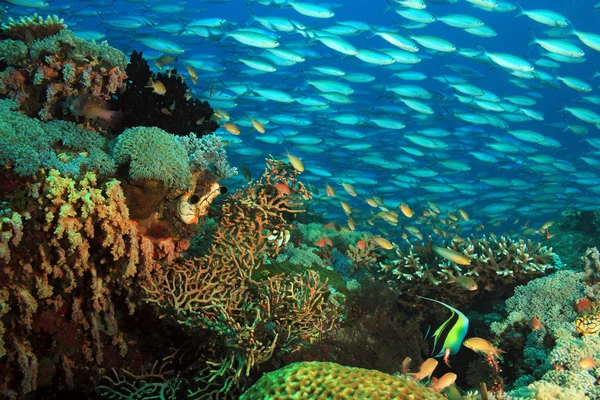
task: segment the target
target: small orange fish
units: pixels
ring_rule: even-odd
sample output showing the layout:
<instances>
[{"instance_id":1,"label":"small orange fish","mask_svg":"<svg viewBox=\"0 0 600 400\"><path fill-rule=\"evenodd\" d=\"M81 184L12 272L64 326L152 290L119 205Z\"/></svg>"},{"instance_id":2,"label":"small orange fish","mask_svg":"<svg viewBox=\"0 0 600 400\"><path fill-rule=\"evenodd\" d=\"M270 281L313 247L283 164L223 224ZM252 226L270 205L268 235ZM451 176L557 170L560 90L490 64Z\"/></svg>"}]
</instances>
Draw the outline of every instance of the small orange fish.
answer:
<instances>
[{"instance_id":1,"label":"small orange fish","mask_svg":"<svg viewBox=\"0 0 600 400\"><path fill-rule=\"evenodd\" d=\"M264 125L259 121L250 118L252 125L259 133L264 134L266 130L265 129Z\"/></svg>"},{"instance_id":2,"label":"small orange fish","mask_svg":"<svg viewBox=\"0 0 600 400\"><path fill-rule=\"evenodd\" d=\"M399 207L404 215L408 218L411 218L414 214L413 210L408 206L403 204L402 203Z\"/></svg>"},{"instance_id":3,"label":"small orange fish","mask_svg":"<svg viewBox=\"0 0 600 400\"><path fill-rule=\"evenodd\" d=\"M402 363L402 374L406 375L410 366L410 364L412 360L410 357L405 357L405 358Z\"/></svg>"},{"instance_id":4,"label":"small orange fish","mask_svg":"<svg viewBox=\"0 0 600 400\"><path fill-rule=\"evenodd\" d=\"M366 246L366 244L364 240L359 240L357 243L357 248L360 250L364 250Z\"/></svg>"},{"instance_id":5,"label":"small orange fish","mask_svg":"<svg viewBox=\"0 0 600 400\"><path fill-rule=\"evenodd\" d=\"M148 85L144 87L147 88L152 88L154 93L161 95L165 95L167 90L163 83L160 81L154 81L151 77Z\"/></svg>"},{"instance_id":6,"label":"small orange fish","mask_svg":"<svg viewBox=\"0 0 600 400\"><path fill-rule=\"evenodd\" d=\"M421 364L419 372L415 373L409 373L415 380L420 381L425 378L431 376L438 364L437 360L433 358L429 358Z\"/></svg>"},{"instance_id":7,"label":"small orange fish","mask_svg":"<svg viewBox=\"0 0 600 400\"><path fill-rule=\"evenodd\" d=\"M500 354L505 352L503 350L497 349L488 341L484 339L476 337L467 338L463 343L464 346L472 350L477 352L481 352L488 355L492 355L500 359Z\"/></svg>"},{"instance_id":8,"label":"small orange fish","mask_svg":"<svg viewBox=\"0 0 600 400\"><path fill-rule=\"evenodd\" d=\"M542 328L543 326L541 323L540 318L536 316L533 316L531 319L529 324L532 330L535 331L536 331Z\"/></svg>"},{"instance_id":9,"label":"small orange fish","mask_svg":"<svg viewBox=\"0 0 600 400\"><path fill-rule=\"evenodd\" d=\"M110 123L117 123L122 117L123 113L118 111L112 111L107 109L106 102L99 98L88 94L83 94L72 99L69 108L73 116L84 117L88 119L94 119L98 118L106 121Z\"/></svg>"},{"instance_id":10,"label":"small orange fish","mask_svg":"<svg viewBox=\"0 0 600 400\"><path fill-rule=\"evenodd\" d=\"M190 66L186 65L185 67L187 70L193 83L196 84L198 79L198 75L196 71Z\"/></svg>"},{"instance_id":11,"label":"small orange fish","mask_svg":"<svg viewBox=\"0 0 600 400\"><path fill-rule=\"evenodd\" d=\"M239 129L235 124L231 123L223 123L223 126L227 132L234 135L238 135L240 134L240 130Z\"/></svg>"},{"instance_id":12,"label":"small orange fish","mask_svg":"<svg viewBox=\"0 0 600 400\"><path fill-rule=\"evenodd\" d=\"M291 193L289 186L285 184L280 182L281 183L276 183L275 186L279 193L282 194L286 194L286 195Z\"/></svg>"},{"instance_id":13,"label":"small orange fish","mask_svg":"<svg viewBox=\"0 0 600 400\"><path fill-rule=\"evenodd\" d=\"M579 362L580 367L585 370L589 370L597 368L596 367L596 362L594 358L592 357L583 357Z\"/></svg>"},{"instance_id":14,"label":"small orange fish","mask_svg":"<svg viewBox=\"0 0 600 400\"><path fill-rule=\"evenodd\" d=\"M352 218L348 218L348 226L353 232L355 229L355 223L353 219Z\"/></svg>"},{"instance_id":15,"label":"small orange fish","mask_svg":"<svg viewBox=\"0 0 600 400\"><path fill-rule=\"evenodd\" d=\"M336 197L336 192L334 188L328 184L325 185L326 189L326 195L329 197Z\"/></svg>"},{"instance_id":16,"label":"small orange fish","mask_svg":"<svg viewBox=\"0 0 600 400\"><path fill-rule=\"evenodd\" d=\"M323 238L319 239L316 243L317 247L321 248L325 247L325 240Z\"/></svg>"},{"instance_id":17,"label":"small orange fish","mask_svg":"<svg viewBox=\"0 0 600 400\"><path fill-rule=\"evenodd\" d=\"M351 196L356 197L357 195L357 193L355 189L352 185L342 182L341 184L345 191Z\"/></svg>"},{"instance_id":18,"label":"small orange fish","mask_svg":"<svg viewBox=\"0 0 600 400\"><path fill-rule=\"evenodd\" d=\"M438 379L434 377L431 383L431 387L433 390L438 392L443 390L447 388L452 385L455 381L457 377L456 373L448 372Z\"/></svg>"}]
</instances>

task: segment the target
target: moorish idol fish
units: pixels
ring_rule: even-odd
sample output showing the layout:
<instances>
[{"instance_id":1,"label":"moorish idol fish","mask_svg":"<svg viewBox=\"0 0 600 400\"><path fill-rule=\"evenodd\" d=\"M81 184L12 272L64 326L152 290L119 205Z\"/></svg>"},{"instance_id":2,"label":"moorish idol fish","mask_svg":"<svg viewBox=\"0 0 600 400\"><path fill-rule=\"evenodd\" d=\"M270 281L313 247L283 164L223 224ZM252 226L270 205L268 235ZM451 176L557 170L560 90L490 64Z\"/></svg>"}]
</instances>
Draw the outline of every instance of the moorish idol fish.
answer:
<instances>
[{"instance_id":1,"label":"moorish idol fish","mask_svg":"<svg viewBox=\"0 0 600 400\"><path fill-rule=\"evenodd\" d=\"M419 297L442 305L449 309L452 313L450 317L433 333L434 342L432 356L437 358L442 356L445 363L449 366L449 357L455 355L460 349L463 341L467 333L469 322L468 318L458 310L442 302L429 298L421 296L417 296ZM441 343L440 347L437 343Z\"/></svg>"}]
</instances>

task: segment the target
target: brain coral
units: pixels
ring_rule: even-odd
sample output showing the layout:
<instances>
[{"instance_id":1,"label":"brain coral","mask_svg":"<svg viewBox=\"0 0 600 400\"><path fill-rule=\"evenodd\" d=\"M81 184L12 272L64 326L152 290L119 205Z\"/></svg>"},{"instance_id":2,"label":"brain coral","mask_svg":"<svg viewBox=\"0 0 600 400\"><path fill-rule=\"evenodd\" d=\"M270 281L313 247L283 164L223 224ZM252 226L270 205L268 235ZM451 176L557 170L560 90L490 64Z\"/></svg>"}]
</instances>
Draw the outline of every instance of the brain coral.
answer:
<instances>
[{"instance_id":1,"label":"brain coral","mask_svg":"<svg viewBox=\"0 0 600 400\"><path fill-rule=\"evenodd\" d=\"M240 400L281 400L304 399L322 400L331 399L376 399L380 400L393 399L443 399L444 397L427 387L419 385L416 381L402 376L397 377L377 371L345 366L329 362L298 362L264 375L258 380L256 384L241 396Z\"/></svg>"}]
</instances>

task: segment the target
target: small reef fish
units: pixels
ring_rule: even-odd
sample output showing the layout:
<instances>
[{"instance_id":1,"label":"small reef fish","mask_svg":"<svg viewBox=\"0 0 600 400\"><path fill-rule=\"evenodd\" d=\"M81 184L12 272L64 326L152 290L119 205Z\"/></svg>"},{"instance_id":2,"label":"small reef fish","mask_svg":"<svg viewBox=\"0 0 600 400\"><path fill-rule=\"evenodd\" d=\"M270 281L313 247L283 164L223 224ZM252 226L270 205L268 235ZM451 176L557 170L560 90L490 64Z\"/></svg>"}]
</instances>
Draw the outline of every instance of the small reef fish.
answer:
<instances>
[{"instance_id":1,"label":"small reef fish","mask_svg":"<svg viewBox=\"0 0 600 400\"><path fill-rule=\"evenodd\" d=\"M412 218L414 216L414 212L413 211L409 206L402 204L399 207L404 216L408 218Z\"/></svg>"},{"instance_id":2,"label":"small reef fish","mask_svg":"<svg viewBox=\"0 0 600 400\"><path fill-rule=\"evenodd\" d=\"M469 322L468 318L458 310L440 301L421 296L417 297L440 304L449 309L452 313L450 317L433 333L434 342L432 352L433 357L437 358L442 356L445 363L449 366L449 357L456 354L459 351L468 330ZM441 342L441 346L437 345Z\"/></svg>"},{"instance_id":3,"label":"small reef fish","mask_svg":"<svg viewBox=\"0 0 600 400\"><path fill-rule=\"evenodd\" d=\"M451 279L447 282L451 283L455 283L462 288L469 291L474 291L478 289L478 286L474 279L468 276L459 276L457 277L451 277Z\"/></svg>"},{"instance_id":4,"label":"small reef fish","mask_svg":"<svg viewBox=\"0 0 600 400\"><path fill-rule=\"evenodd\" d=\"M164 85L161 81L155 81L151 78L148 84L145 88L152 88L154 93L161 95L165 95L167 91L166 87Z\"/></svg>"},{"instance_id":5,"label":"small reef fish","mask_svg":"<svg viewBox=\"0 0 600 400\"><path fill-rule=\"evenodd\" d=\"M438 361L433 358L429 358L423 362L420 367L419 371L415 373L408 374L413 377L415 380L420 381L431 376L438 364Z\"/></svg>"},{"instance_id":6,"label":"small reef fish","mask_svg":"<svg viewBox=\"0 0 600 400\"><path fill-rule=\"evenodd\" d=\"M531 319L529 324L532 330L535 331L540 330L543 326L541 322L539 317L535 316L534 315Z\"/></svg>"},{"instance_id":7,"label":"small reef fish","mask_svg":"<svg viewBox=\"0 0 600 400\"><path fill-rule=\"evenodd\" d=\"M89 119L94 119L98 118L106 121L110 123L117 123L122 118L123 113L119 111L111 111L106 108L106 102L99 98L88 94L84 94L73 98L70 104L69 109L72 115Z\"/></svg>"},{"instance_id":8,"label":"small reef fish","mask_svg":"<svg viewBox=\"0 0 600 400\"><path fill-rule=\"evenodd\" d=\"M443 390L447 388L453 384L456 381L457 377L456 373L448 372L438 379L437 378L433 378L430 387L434 390L438 392Z\"/></svg>"},{"instance_id":9,"label":"small reef fish","mask_svg":"<svg viewBox=\"0 0 600 400\"><path fill-rule=\"evenodd\" d=\"M289 162L292 166L295 169L299 172L303 172L305 169L304 165L300 159L300 158L287 152L286 156L287 156Z\"/></svg>"},{"instance_id":10,"label":"small reef fish","mask_svg":"<svg viewBox=\"0 0 600 400\"><path fill-rule=\"evenodd\" d=\"M435 245L432 245L432 249L438 254L443 257L457 264L462 265L470 265L472 260L466 256L453 250Z\"/></svg>"},{"instance_id":11,"label":"small reef fish","mask_svg":"<svg viewBox=\"0 0 600 400\"><path fill-rule=\"evenodd\" d=\"M500 359L501 357L501 353L504 353L504 351L497 349L488 341L484 339L476 337L472 337L464 341L463 345L468 348L472 350L477 352L481 352L487 355L491 355Z\"/></svg>"},{"instance_id":12,"label":"small reef fish","mask_svg":"<svg viewBox=\"0 0 600 400\"><path fill-rule=\"evenodd\" d=\"M170 55L165 54L155 60L154 61L154 65L160 70L161 70L166 66L175 62L177 62L178 58L178 57Z\"/></svg>"},{"instance_id":13,"label":"small reef fish","mask_svg":"<svg viewBox=\"0 0 600 400\"><path fill-rule=\"evenodd\" d=\"M583 357L579 362L580 367L585 370L589 370L597 368L596 367L596 360L592 357Z\"/></svg>"}]
</instances>

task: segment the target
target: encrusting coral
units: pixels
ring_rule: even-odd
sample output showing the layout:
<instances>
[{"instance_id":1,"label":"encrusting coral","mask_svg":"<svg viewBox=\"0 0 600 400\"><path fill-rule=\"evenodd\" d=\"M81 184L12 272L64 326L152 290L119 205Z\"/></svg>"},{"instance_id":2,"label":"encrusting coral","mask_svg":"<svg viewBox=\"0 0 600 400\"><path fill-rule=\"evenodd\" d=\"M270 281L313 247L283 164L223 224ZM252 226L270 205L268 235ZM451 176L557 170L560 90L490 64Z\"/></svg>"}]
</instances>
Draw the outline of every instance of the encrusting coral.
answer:
<instances>
[{"instance_id":1,"label":"encrusting coral","mask_svg":"<svg viewBox=\"0 0 600 400\"><path fill-rule=\"evenodd\" d=\"M100 105L124 87L125 71L128 61L124 54L105 43L98 44L90 43L78 38L58 22L57 17L49 17L40 25L36 16L30 25L19 22L5 24L2 28L4 39L0 41L0 60L3 68L0 72L0 93L16 101L20 110L31 116L36 116L45 121L53 119L69 119L74 120L77 114L72 115L68 106L73 99L88 96ZM22 37L16 32L44 32L27 35L27 39L11 39Z\"/></svg>"},{"instance_id":2,"label":"encrusting coral","mask_svg":"<svg viewBox=\"0 0 600 400\"><path fill-rule=\"evenodd\" d=\"M11 170L21 176L34 176L39 168L57 169L63 175L78 178L85 172L95 172L99 177L104 178L114 175L117 167L108 152L108 141L98 133L81 128L71 122L63 121L52 121L45 123L37 119L28 117L17 110L18 106L13 100L0 100L0 163L12 166Z\"/></svg>"},{"instance_id":3,"label":"encrusting coral","mask_svg":"<svg viewBox=\"0 0 600 400\"><path fill-rule=\"evenodd\" d=\"M329 362L298 362L264 375L247 391L239 399L244 400L312 399L316 400L337 399L357 399L361 398L386 400L405 399L444 399L445 397L431 389L403 376L393 376L378 371L344 366Z\"/></svg>"}]
</instances>

